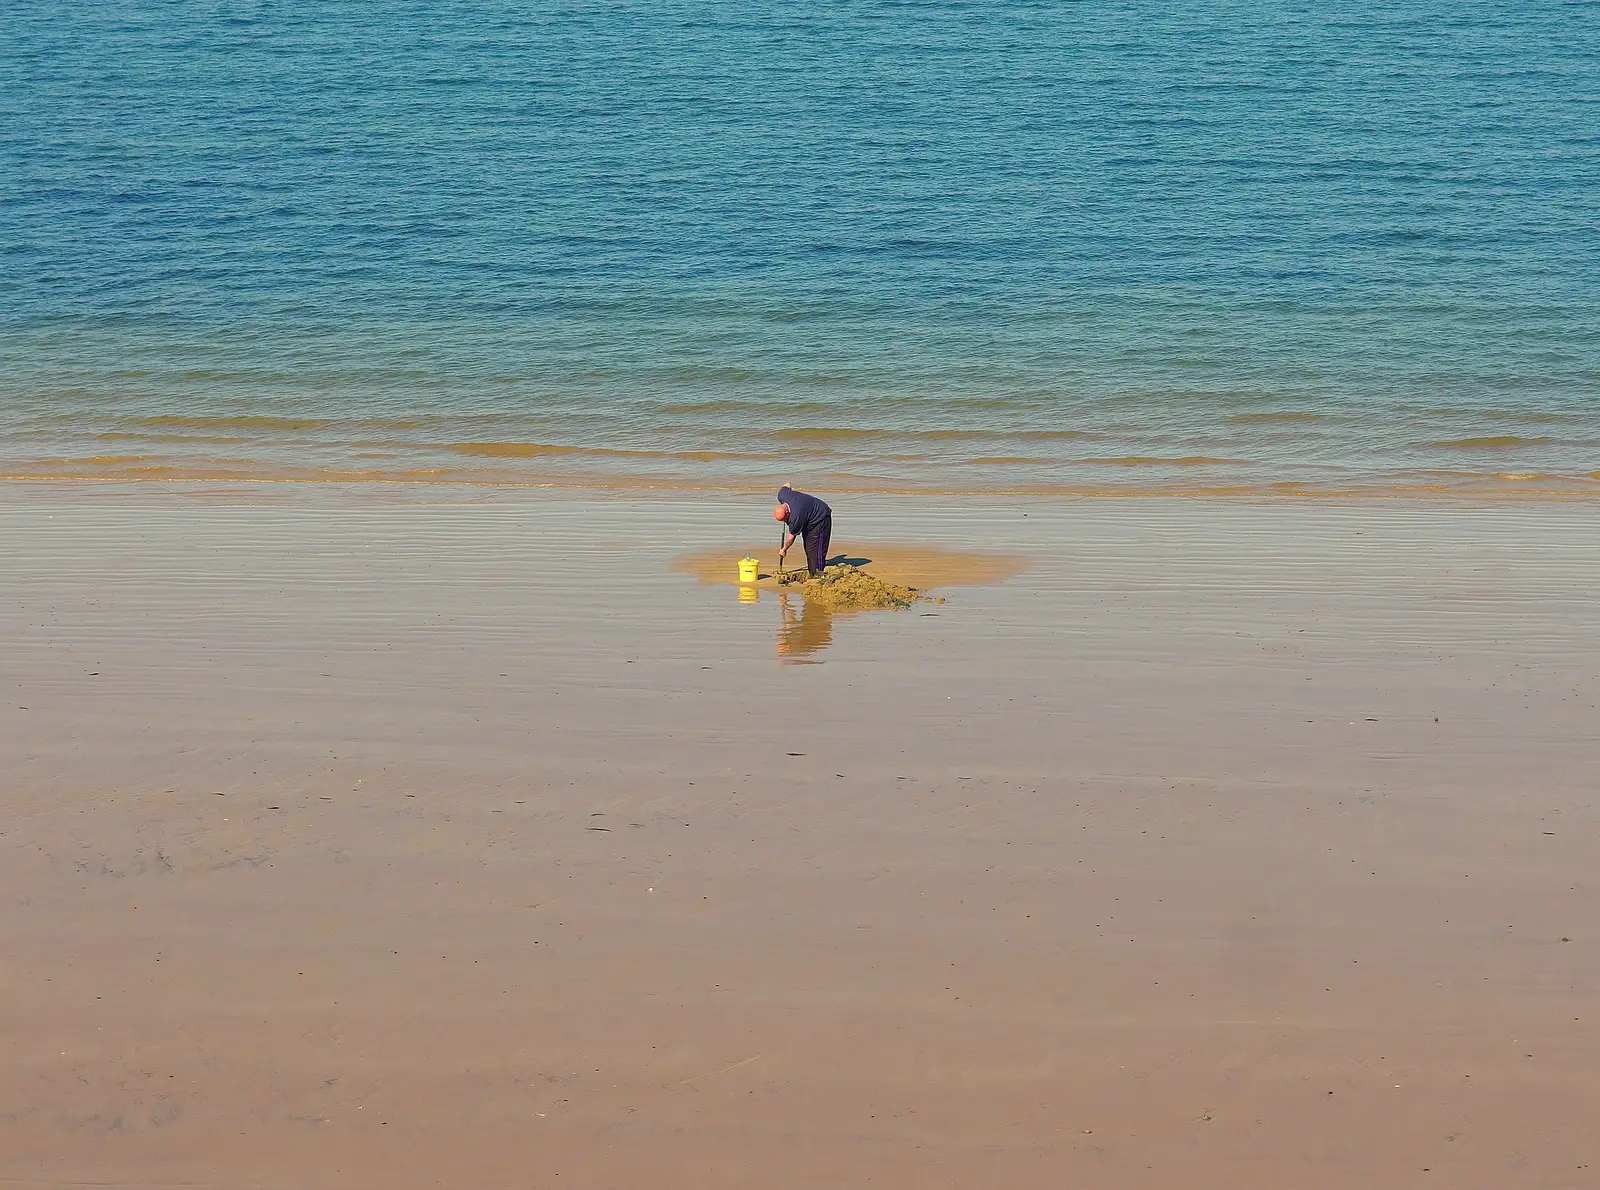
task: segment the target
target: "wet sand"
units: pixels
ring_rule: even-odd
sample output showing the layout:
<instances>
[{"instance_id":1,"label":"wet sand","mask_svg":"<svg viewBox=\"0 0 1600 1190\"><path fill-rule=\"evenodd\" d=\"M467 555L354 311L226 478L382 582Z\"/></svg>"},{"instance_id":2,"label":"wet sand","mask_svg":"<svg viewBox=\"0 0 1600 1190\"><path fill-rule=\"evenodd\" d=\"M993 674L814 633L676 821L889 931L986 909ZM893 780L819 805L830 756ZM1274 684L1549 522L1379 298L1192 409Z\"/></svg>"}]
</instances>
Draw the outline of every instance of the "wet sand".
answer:
<instances>
[{"instance_id":1,"label":"wet sand","mask_svg":"<svg viewBox=\"0 0 1600 1190\"><path fill-rule=\"evenodd\" d=\"M1028 569L916 611L843 617L791 667L801 608L678 575L671 564L759 531L762 502L697 502L673 537L650 537L631 501L532 493L37 486L0 488L0 629L6 642L0 724L6 912L0 920L0 1181L16 1186L1060 1187L1582 1187L1600 1171L1600 948L1594 777L1600 688L1600 535L1589 507L968 501L917 514L889 497L835 507L862 542L901 541L914 523L934 549L1025 557Z\"/></svg>"},{"instance_id":2,"label":"wet sand","mask_svg":"<svg viewBox=\"0 0 1600 1190\"><path fill-rule=\"evenodd\" d=\"M988 551L942 547L922 543L843 541L831 541L828 563L853 565L886 582L932 591L955 586L981 586L1005 581L1027 570L1029 560L1025 556ZM672 570L691 575L706 585L753 585L763 588L774 586L779 562L775 543L764 548L748 543L711 550L698 550L672 560ZM738 576L738 562L748 556L759 562L757 583L743 584ZM783 564L790 569L806 569L803 547L799 542Z\"/></svg>"}]
</instances>

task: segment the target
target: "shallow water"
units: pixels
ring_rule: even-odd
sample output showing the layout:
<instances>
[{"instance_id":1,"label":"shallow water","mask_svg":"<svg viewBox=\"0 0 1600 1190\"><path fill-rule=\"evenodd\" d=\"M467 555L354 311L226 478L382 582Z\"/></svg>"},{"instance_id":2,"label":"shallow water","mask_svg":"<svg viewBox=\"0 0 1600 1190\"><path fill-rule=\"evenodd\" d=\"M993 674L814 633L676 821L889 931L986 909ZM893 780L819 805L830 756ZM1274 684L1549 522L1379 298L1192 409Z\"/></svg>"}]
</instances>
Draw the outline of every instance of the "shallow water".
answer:
<instances>
[{"instance_id":1,"label":"shallow water","mask_svg":"<svg viewBox=\"0 0 1600 1190\"><path fill-rule=\"evenodd\" d=\"M1591 4L1169 5L918 4L517 5L481 0L448 9L389 0L355 10L306 2L148 5L22 0L0 45L0 189L7 280L0 286L0 474L177 478L202 475L758 487L791 475L833 490L1149 491L1590 491L1600 486L1600 108L1600 10Z\"/></svg>"}]
</instances>

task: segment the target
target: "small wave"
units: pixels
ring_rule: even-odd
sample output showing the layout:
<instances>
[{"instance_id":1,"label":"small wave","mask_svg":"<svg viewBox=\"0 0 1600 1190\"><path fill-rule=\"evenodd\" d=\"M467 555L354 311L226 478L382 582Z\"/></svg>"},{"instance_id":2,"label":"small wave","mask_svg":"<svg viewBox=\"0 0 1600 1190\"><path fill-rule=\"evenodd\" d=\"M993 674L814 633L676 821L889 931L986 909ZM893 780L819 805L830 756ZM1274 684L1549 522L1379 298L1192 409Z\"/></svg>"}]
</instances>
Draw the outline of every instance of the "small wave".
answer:
<instances>
[{"instance_id":1,"label":"small wave","mask_svg":"<svg viewBox=\"0 0 1600 1190\"><path fill-rule=\"evenodd\" d=\"M1121 457L1081 459L1077 461L1088 464L1131 467L1146 466L1202 466L1225 465L1247 465L1249 460L1210 457L1205 456L1162 457L1152 456L1125 456Z\"/></svg>"},{"instance_id":2,"label":"small wave","mask_svg":"<svg viewBox=\"0 0 1600 1190\"><path fill-rule=\"evenodd\" d=\"M667 404L659 407L663 412L676 415L728 412L761 412L764 408L762 403L753 401L729 400L713 400L711 401Z\"/></svg>"},{"instance_id":3,"label":"small wave","mask_svg":"<svg viewBox=\"0 0 1600 1190\"><path fill-rule=\"evenodd\" d=\"M1086 431L1068 430L934 430L930 431L899 431L903 436L932 441L971 441L975 442L1010 441L1040 442L1089 440L1098 439L1100 435Z\"/></svg>"},{"instance_id":4,"label":"small wave","mask_svg":"<svg viewBox=\"0 0 1600 1190\"><path fill-rule=\"evenodd\" d=\"M985 456L972 458L970 462L975 465L1048 465L1056 461L1047 458L1020 456Z\"/></svg>"},{"instance_id":5,"label":"small wave","mask_svg":"<svg viewBox=\"0 0 1600 1190\"><path fill-rule=\"evenodd\" d=\"M690 415L724 413L745 413L765 416L779 409L784 415L807 414L832 415L838 413L838 403L777 401L751 399L716 399L699 401L670 403L655 407L662 412L674 415Z\"/></svg>"},{"instance_id":6,"label":"small wave","mask_svg":"<svg viewBox=\"0 0 1600 1190\"><path fill-rule=\"evenodd\" d=\"M502 458L530 458L591 453L620 453L624 452L587 451L581 447L550 444L507 442L480 442L476 443L457 443L445 444L443 448L458 454L475 457Z\"/></svg>"},{"instance_id":7,"label":"small wave","mask_svg":"<svg viewBox=\"0 0 1600 1190\"><path fill-rule=\"evenodd\" d=\"M1303 412L1283 411L1232 415L1225 419L1225 425L1259 425L1309 423L1329 420L1327 415Z\"/></svg>"},{"instance_id":8,"label":"small wave","mask_svg":"<svg viewBox=\"0 0 1600 1190\"><path fill-rule=\"evenodd\" d=\"M671 452L666 456L689 461L707 462L726 461L741 461L761 457L756 455L742 453L711 451L681 451Z\"/></svg>"},{"instance_id":9,"label":"small wave","mask_svg":"<svg viewBox=\"0 0 1600 1190\"><path fill-rule=\"evenodd\" d=\"M211 435L194 433L121 432L103 432L92 436L98 441L127 441L153 444L164 443L179 443L189 445L242 445L261 440L238 436Z\"/></svg>"},{"instance_id":10,"label":"small wave","mask_svg":"<svg viewBox=\"0 0 1600 1190\"><path fill-rule=\"evenodd\" d=\"M1548 444L1554 440L1547 437L1524 437L1507 435L1505 436L1492 436L1472 437L1428 443L1431 448L1477 450L1507 449Z\"/></svg>"},{"instance_id":11,"label":"small wave","mask_svg":"<svg viewBox=\"0 0 1600 1190\"><path fill-rule=\"evenodd\" d=\"M1067 430L1031 430L1014 432L1006 431L989 431L975 432L987 437L1012 438L1023 441L1070 441L1099 439L1101 435L1087 431Z\"/></svg>"},{"instance_id":12,"label":"small wave","mask_svg":"<svg viewBox=\"0 0 1600 1190\"><path fill-rule=\"evenodd\" d=\"M444 443L443 448L457 454L471 457L523 459L557 456L577 456L597 458L669 459L701 462L740 461L763 457L758 454L711 451L647 451L537 443L508 442Z\"/></svg>"},{"instance_id":13,"label":"small wave","mask_svg":"<svg viewBox=\"0 0 1600 1190\"><path fill-rule=\"evenodd\" d=\"M667 369L667 375L677 381L748 383L759 378L759 373L749 369L732 366L694 365L684 365Z\"/></svg>"},{"instance_id":14,"label":"small wave","mask_svg":"<svg viewBox=\"0 0 1600 1190\"><path fill-rule=\"evenodd\" d=\"M818 427L812 428L779 429L772 432L773 437L786 441L858 440L908 437L912 435L889 430L877 429L864 429L837 427Z\"/></svg>"},{"instance_id":15,"label":"small wave","mask_svg":"<svg viewBox=\"0 0 1600 1190\"><path fill-rule=\"evenodd\" d=\"M321 429L340 424L340 419L298 418L253 415L243 416L152 415L119 419L123 424L159 428L178 428L208 430L222 430L231 429L277 431L295 431L309 429Z\"/></svg>"},{"instance_id":16,"label":"small wave","mask_svg":"<svg viewBox=\"0 0 1600 1190\"><path fill-rule=\"evenodd\" d=\"M785 441L876 440L888 439L926 441L966 441L979 442L1012 441L1069 441L1098 439L1100 435L1085 431L1069 430L987 430L965 429L914 430L840 427L812 427L808 428L786 428L773 431L771 436Z\"/></svg>"},{"instance_id":17,"label":"small wave","mask_svg":"<svg viewBox=\"0 0 1600 1190\"><path fill-rule=\"evenodd\" d=\"M1482 421L1511 422L1518 422L1530 424L1549 424L1562 423L1571 420L1568 415L1549 411L1531 410L1524 411L1497 409L1493 410L1472 410L1470 416ZM1454 411L1444 410L1438 412L1447 414Z\"/></svg>"},{"instance_id":18,"label":"small wave","mask_svg":"<svg viewBox=\"0 0 1600 1190\"><path fill-rule=\"evenodd\" d=\"M379 417L291 417L272 415L141 415L106 419L118 425L159 430L186 430L213 431L240 430L266 432L322 431L337 428L363 428L373 430L403 431L420 429L443 422L496 420L479 417L467 419L448 417L387 418Z\"/></svg>"}]
</instances>

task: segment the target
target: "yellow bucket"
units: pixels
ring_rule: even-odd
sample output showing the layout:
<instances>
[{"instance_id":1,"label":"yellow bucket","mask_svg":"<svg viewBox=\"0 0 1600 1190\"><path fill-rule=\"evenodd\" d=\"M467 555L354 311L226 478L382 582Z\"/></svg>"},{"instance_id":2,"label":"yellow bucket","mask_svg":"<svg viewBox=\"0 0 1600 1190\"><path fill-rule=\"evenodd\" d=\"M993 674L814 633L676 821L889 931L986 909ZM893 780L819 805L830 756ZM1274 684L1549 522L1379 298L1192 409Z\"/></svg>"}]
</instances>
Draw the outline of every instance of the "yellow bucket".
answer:
<instances>
[{"instance_id":1,"label":"yellow bucket","mask_svg":"<svg viewBox=\"0 0 1600 1190\"><path fill-rule=\"evenodd\" d=\"M739 579L740 583L753 583L757 581L759 576L759 562L748 555L744 558L740 560L738 564Z\"/></svg>"}]
</instances>

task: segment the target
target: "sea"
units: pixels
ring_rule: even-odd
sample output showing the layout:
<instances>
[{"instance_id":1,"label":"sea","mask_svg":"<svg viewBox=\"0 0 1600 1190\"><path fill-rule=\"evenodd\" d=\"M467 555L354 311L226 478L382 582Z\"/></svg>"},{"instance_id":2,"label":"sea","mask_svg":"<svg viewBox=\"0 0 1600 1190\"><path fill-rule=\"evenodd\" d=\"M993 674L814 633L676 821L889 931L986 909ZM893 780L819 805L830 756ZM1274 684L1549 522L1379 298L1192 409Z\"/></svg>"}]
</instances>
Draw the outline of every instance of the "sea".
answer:
<instances>
[{"instance_id":1,"label":"sea","mask_svg":"<svg viewBox=\"0 0 1600 1190\"><path fill-rule=\"evenodd\" d=\"M1167 0L1164 4L1084 0L467 0L444 5L410 0L8 0L0 30L0 476L23 479L512 484L744 490L790 482L825 492L1495 496L1600 495L1600 4L1583 0Z\"/></svg>"}]
</instances>

